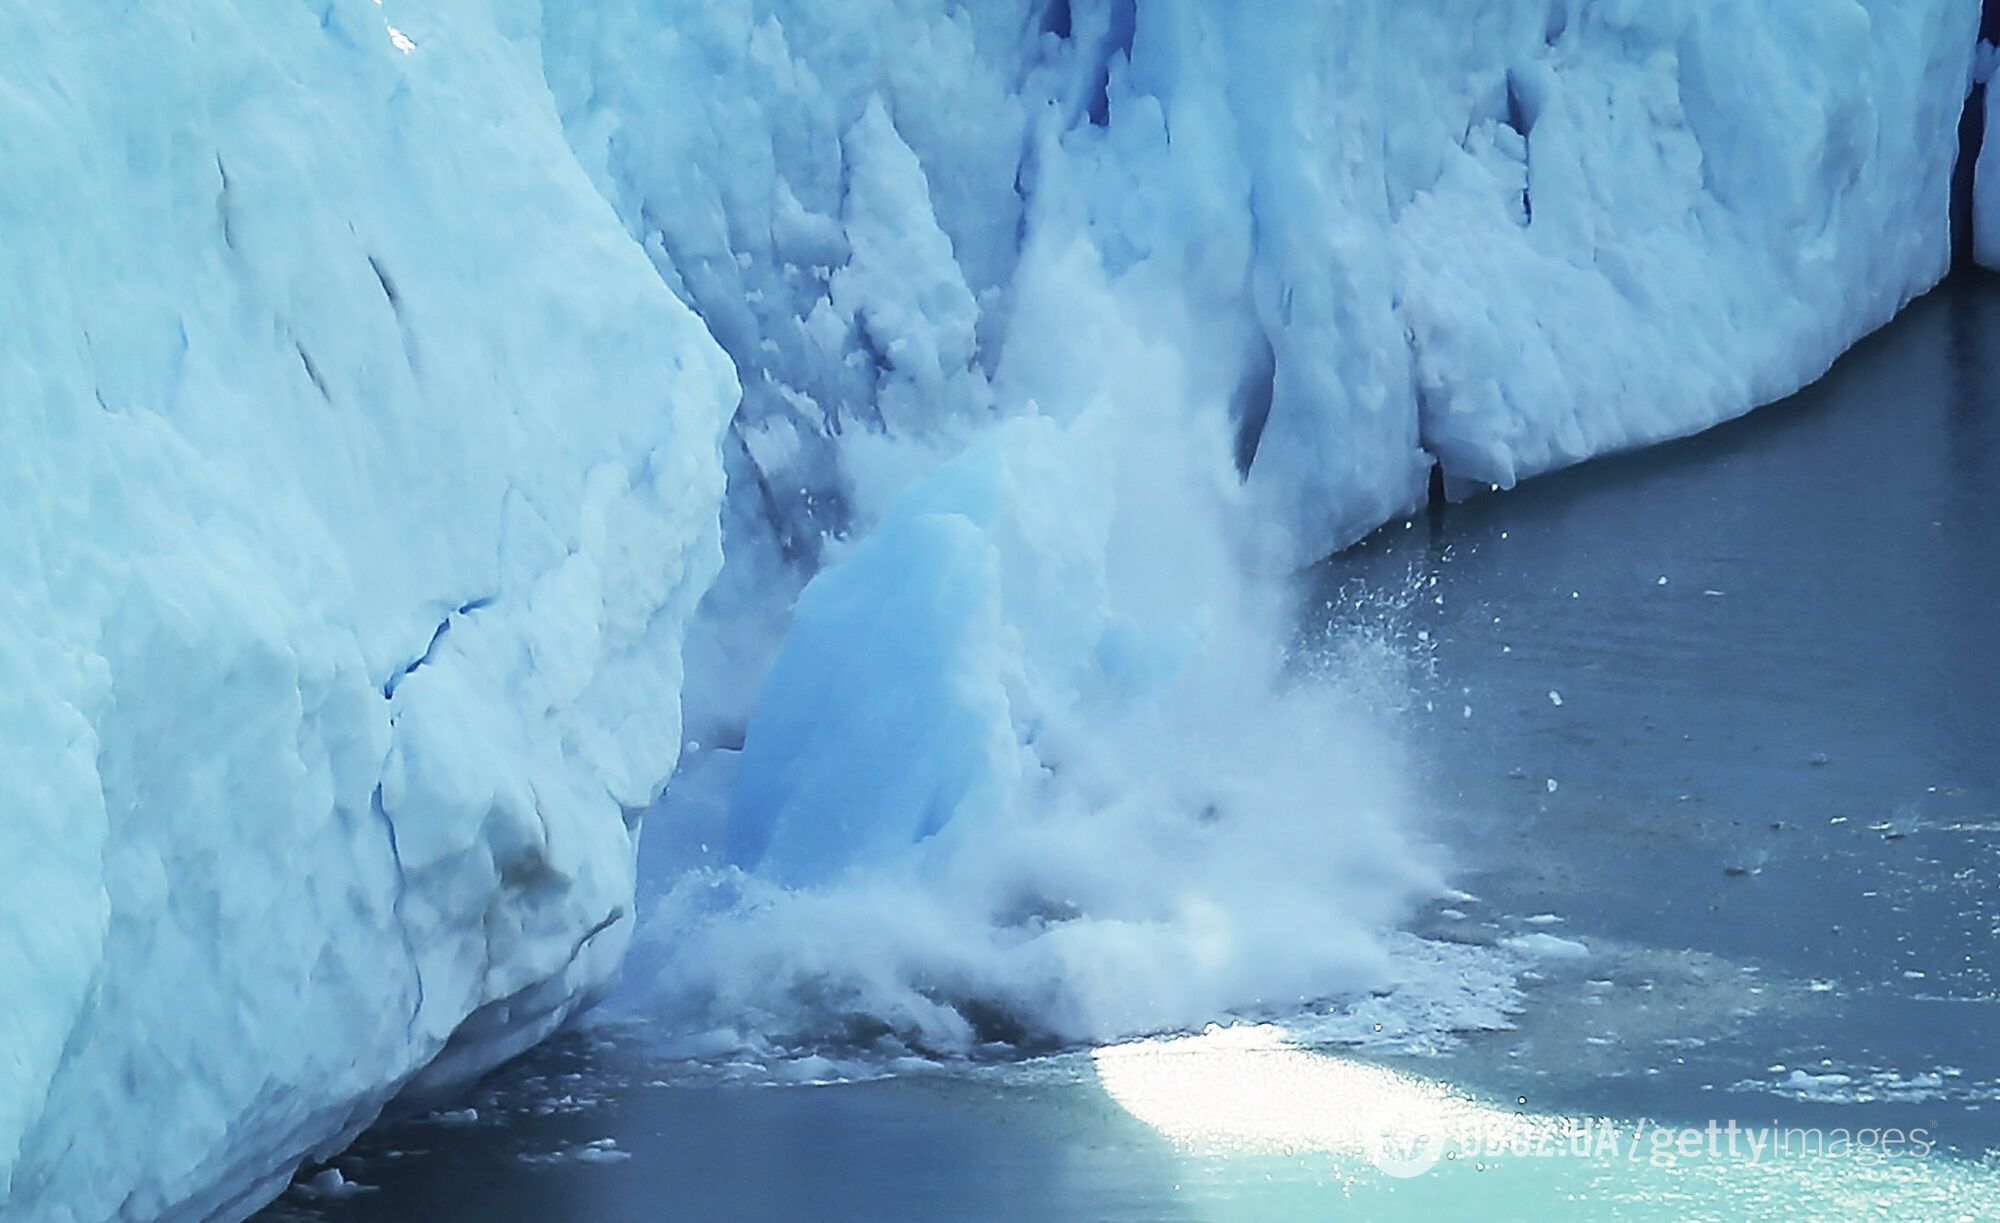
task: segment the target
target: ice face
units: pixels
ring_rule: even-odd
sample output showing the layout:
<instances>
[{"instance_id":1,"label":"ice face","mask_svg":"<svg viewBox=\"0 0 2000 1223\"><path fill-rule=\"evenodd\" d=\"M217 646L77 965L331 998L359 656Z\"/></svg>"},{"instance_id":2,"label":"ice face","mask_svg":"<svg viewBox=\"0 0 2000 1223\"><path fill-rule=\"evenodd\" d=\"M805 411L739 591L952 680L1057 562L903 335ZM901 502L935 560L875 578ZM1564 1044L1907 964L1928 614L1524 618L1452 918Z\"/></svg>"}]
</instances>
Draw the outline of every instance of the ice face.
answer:
<instances>
[{"instance_id":1,"label":"ice face","mask_svg":"<svg viewBox=\"0 0 2000 1223\"><path fill-rule=\"evenodd\" d=\"M662 269L747 371L739 437L791 538L800 513L821 529L848 525L827 501L868 495L850 452L861 435L933 433L987 402L979 371L1035 359L1049 338L1017 272L1024 247L1057 231L1091 242L1118 270L1151 269L1160 312L1194 312L1222 385L1259 419L1253 475L1311 556L1370 528L1416 499L1431 455L1457 483L1505 483L1600 452L1695 430L1797 388L1944 269L1946 188L1977 18L1971 3L1857 3L1772 11L1705 3L1498 5L1449 23L1420 8L1291 4L1247 19L1197 4L993 4L967 15L917 5L729 2L695 17L629 1L549 14L549 73L583 158ZM919 352L932 374L916 414L896 408ZM895 269L881 261L883 232L904 235ZM1037 386L1047 412L1079 394Z\"/></svg>"},{"instance_id":2,"label":"ice face","mask_svg":"<svg viewBox=\"0 0 2000 1223\"><path fill-rule=\"evenodd\" d=\"M305 1151L339 1144L444 1050L443 1070L473 1071L542 1035L607 980L630 930L633 845L624 810L647 805L676 763L680 629L717 564L718 436L736 394L726 361L621 230L568 153L529 39L476 3L395 15L405 49L373 3L250 8L204 3L84 18L73 5L14 4L0 18L7 292L0 309L0 692L0 862L0 1215L50 1220L234 1215L270 1195Z\"/></svg>"},{"instance_id":3,"label":"ice face","mask_svg":"<svg viewBox=\"0 0 2000 1223\"><path fill-rule=\"evenodd\" d=\"M1248 16L1196 3L1063 0L951 6L732 0L692 13L650 0L546 8L545 66L579 156L669 283L706 321L740 368L746 396L732 432L728 568L690 647L690 713L699 737L738 735L785 624L769 592L800 585L821 567L825 538L866 533L901 486L963 447L991 414L1031 410L1066 419L1122 372L1091 356L1094 322L1065 307L1066 280L1036 267L1085 249L1135 299L1131 317L1178 352L1195 401L1227 404L1275 565L1320 557L1420 502L1434 461L1453 495L1503 485L1601 453L1693 432L1797 389L1944 272L1948 187L1978 16L1970 0L1843 2L1803 9L1698 2L1499 4L1445 20L1418 6L1285 3Z\"/></svg>"},{"instance_id":4,"label":"ice face","mask_svg":"<svg viewBox=\"0 0 2000 1223\"><path fill-rule=\"evenodd\" d=\"M1278 693L1284 642L1267 575L1331 550L1419 503L1434 462L1454 496L1704 427L1796 390L1946 270L1950 176L1978 18L1971 3L1759 6L1686 2L1488 5L1446 21L1425 7L1296 3L1242 12L1194 3L980 6L976 16L903 5L737 4L665 34L659 5L594 6L588 20L552 14L550 76L584 160L672 283L717 329L751 389L736 425L727 567L691 642L689 708L700 740L730 744L726 874L674 883L659 930L660 1006L676 1023L751 1026L809 1040L814 1020L788 1001L803 991L891 1025L927 1048L978 1040L980 1006L1068 1039L1184 1022L1226 1002L1296 995L1297 930L1317 930L1321 990L1368 981L1369 927L1429 879L1387 749L1309 777L1287 765L1386 733L1364 674L1323 684L1325 740ZM1379 885L1330 912L1296 883L1318 869ZM1065 884L1076 861L1124 864L1116 889ZM1239 768L1274 784L1216 805L1213 781ZM1071 841L1029 849L1053 822ZM801 585L795 618L768 610ZM908 235L886 261L881 234Z\"/></svg>"},{"instance_id":5,"label":"ice face","mask_svg":"<svg viewBox=\"0 0 2000 1223\"><path fill-rule=\"evenodd\" d=\"M1585 6L1540 48L1532 30L1516 30L1516 58L1485 74L1489 119L1436 165L1437 180L1398 220L1409 326L1422 394L1422 434L1450 480L1511 485L1515 480L1596 454L1692 432L1789 393L1821 374L1839 353L1937 281L1948 266L1948 187L1977 14L1973 5L1845 4L1759 9L1738 5ZM1427 80L1481 79L1444 69L1421 74Z\"/></svg>"},{"instance_id":6,"label":"ice face","mask_svg":"<svg viewBox=\"0 0 2000 1223\"><path fill-rule=\"evenodd\" d=\"M2000 105L1991 80L2000 51L1990 42L1981 41L1974 67L1975 77L1983 89L1973 95L1980 105L1979 132L1982 138L1976 149L1962 149L1961 156L1974 156L1973 195L1970 206L1974 262L1989 269L2000 269L2000 154L1994 151L2000 144L1994 137L2000 130Z\"/></svg>"}]
</instances>

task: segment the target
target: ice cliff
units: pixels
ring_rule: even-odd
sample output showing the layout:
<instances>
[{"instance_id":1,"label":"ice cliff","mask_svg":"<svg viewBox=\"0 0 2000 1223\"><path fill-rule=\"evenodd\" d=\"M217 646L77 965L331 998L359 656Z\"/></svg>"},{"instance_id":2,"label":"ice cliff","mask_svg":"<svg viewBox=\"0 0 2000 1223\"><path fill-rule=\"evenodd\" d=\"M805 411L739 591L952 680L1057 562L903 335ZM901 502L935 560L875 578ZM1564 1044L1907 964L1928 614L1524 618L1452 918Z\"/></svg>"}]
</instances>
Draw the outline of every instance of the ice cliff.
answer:
<instances>
[{"instance_id":1,"label":"ice cliff","mask_svg":"<svg viewBox=\"0 0 2000 1223\"><path fill-rule=\"evenodd\" d=\"M886 1026L891 1046L959 1050L1006 1032L1090 1039L1393 975L1370 934L1428 879L1394 754L1357 676L1382 664L1301 659L1265 574L1320 556L1424 500L1433 471L1454 496L1706 427L1799 388L1948 269L1951 182L1980 16L1968 0L1766 5L1691 0L1424 5L1067 0L969 6L764 1L704 7L620 0L547 14L547 72L578 155L662 273L730 351L745 390L728 445L727 564L689 643L689 717L698 752L663 824L706 820L707 870L672 877L641 961L660 982L654 1008L692 1047L805 1048L823 1032Z\"/></svg>"},{"instance_id":2,"label":"ice cliff","mask_svg":"<svg viewBox=\"0 0 2000 1223\"><path fill-rule=\"evenodd\" d=\"M662 1022L745 1042L807 1040L797 986L933 1051L1024 1031L1075 1039L1180 1023L1395 975L1375 935L1437 879L1401 824L1407 800L1361 650L1300 667L1276 575L1419 503L1435 466L1455 495L1702 428L1799 388L1947 268L1949 192L1980 15L1973 0L1558 0L1438 6L1284 0L1233 6L1182 0L652 0L27 2L0 11L0 267L0 717L0 1216L33 1220L238 1216L277 1190L301 1156L337 1147L393 1097L474 1072L542 1037L603 989L633 933L635 830L681 756L682 639L698 792L713 790L714 855L680 864L646 936Z\"/></svg>"},{"instance_id":3,"label":"ice cliff","mask_svg":"<svg viewBox=\"0 0 2000 1223\"><path fill-rule=\"evenodd\" d=\"M548 72L580 156L656 263L736 359L746 390L731 445L741 476L790 553L811 552L878 484L875 438L943 435L1030 399L1057 413L1092 393L1070 355L1090 349L1060 314L1066 284L1046 267L1063 244L1086 248L1107 281L1145 291L1149 320L1238 417L1242 457L1298 556L1318 556L1420 500L1433 455L1457 484L1503 484L1599 453L1693 431L1794 390L1945 271L1947 195L1978 19L1971 0L1827 0L1779 6L1697 0L1562 0L1459 6L1269 2L1250 9L1176 0L1014 0L969 6L726 0L692 16L671 3L621 0L549 13Z\"/></svg>"},{"instance_id":4,"label":"ice cliff","mask_svg":"<svg viewBox=\"0 0 2000 1223\"><path fill-rule=\"evenodd\" d=\"M487 1065L543 1036L610 976L631 930L633 846L626 815L650 802L676 763L681 629L719 562L717 440L736 396L729 366L655 274L568 154L540 69L531 14L482 3L425 4L425 21L393 32L373 2L23 5L0 10L0 226L5 236L0 345L0 1114L0 1217L27 1222L241 1215L279 1190L302 1154L341 1143L416 1078Z\"/></svg>"}]
</instances>

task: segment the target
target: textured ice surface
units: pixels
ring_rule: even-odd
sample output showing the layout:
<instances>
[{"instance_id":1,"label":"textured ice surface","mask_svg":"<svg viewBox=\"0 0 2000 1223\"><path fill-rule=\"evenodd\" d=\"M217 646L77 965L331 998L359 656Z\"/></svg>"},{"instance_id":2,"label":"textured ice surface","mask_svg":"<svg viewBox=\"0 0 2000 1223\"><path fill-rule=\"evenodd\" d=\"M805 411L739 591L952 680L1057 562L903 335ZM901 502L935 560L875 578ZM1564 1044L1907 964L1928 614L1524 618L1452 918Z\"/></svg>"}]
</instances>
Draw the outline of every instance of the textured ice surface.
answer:
<instances>
[{"instance_id":1,"label":"textured ice surface","mask_svg":"<svg viewBox=\"0 0 2000 1223\"><path fill-rule=\"evenodd\" d=\"M647 0L548 12L549 77L578 153L666 278L714 327L747 388L732 437L727 566L690 643L690 724L729 761L721 875L683 879L657 926L667 1013L781 1039L806 1036L815 1010L931 1048L1024 1031L1087 1039L1394 977L1370 932L1434 877L1414 848L1389 746L1376 677L1350 657L1308 685L1283 657L1280 601L1258 575L1336 548L1420 501L1434 461L1454 493L1502 485L1600 453L1692 432L1798 389L1947 268L1949 186L1979 17L1970 0L1766 5L1689 0L1504 3L1452 14L1412 5L1131 3L1117 0L948 6L736 0L692 14ZM772 594L803 586L792 618Z\"/></svg>"},{"instance_id":2,"label":"textured ice surface","mask_svg":"<svg viewBox=\"0 0 2000 1223\"><path fill-rule=\"evenodd\" d=\"M1986 85L1982 101L1982 143L1977 151L1972 212L1974 254L1977 264L1990 269L2000 269L2000 150L2000 109L2000 98L1992 86L1992 78L2000 52L1992 43L1981 41L1973 67L1976 79Z\"/></svg>"},{"instance_id":3,"label":"textured ice surface","mask_svg":"<svg viewBox=\"0 0 2000 1223\"><path fill-rule=\"evenodd\" d=\"M718 437L735 393L726 361L658 279L569 155L517 6L450 2L392 14L410 51L391 38L382 7L359 4L8 5L0 15L0 212L6 232L0 324L0 940L0 1216L28 1221L232 1214L274 1192L307 1149L339 1144L443 1051L437 1072L475 1070L541 1036L610 976L630 931L633 843L624 812L650 803L677 760L680 629L717 564Z\"/></svg>"},{"instance_id":4,"label":"textured ice surface","mask_svg":"<svg viewBox=\"0 0 2000 1223\"><path fill-rule=\"evenodd\" d=\"M1796 389L1943 272L1956 126L1972 66L1978 6L1969 0L1845 0L1780 7L1698 0L1519 0L1445 18L1421 5L1282 3L1248 14L1189 1L1014 0L974 6L726 0L694 14L660 0L616 1L547 13L550 79L581 155L668 279L711 325L744 374L746 402L734 435L738 482L795 556L877 508L877 439L946 436L990 405L1068 413L1108 370L1034 282L1029 256L1038 245L1087 244L1120 282L1147 290L1133 310L1244 423L1252 476L1297 556L1321 555L1417 500L1432 455L1458 484L1506 483L1601 452L1694 431Z\"/></svg>"}]
</instances>

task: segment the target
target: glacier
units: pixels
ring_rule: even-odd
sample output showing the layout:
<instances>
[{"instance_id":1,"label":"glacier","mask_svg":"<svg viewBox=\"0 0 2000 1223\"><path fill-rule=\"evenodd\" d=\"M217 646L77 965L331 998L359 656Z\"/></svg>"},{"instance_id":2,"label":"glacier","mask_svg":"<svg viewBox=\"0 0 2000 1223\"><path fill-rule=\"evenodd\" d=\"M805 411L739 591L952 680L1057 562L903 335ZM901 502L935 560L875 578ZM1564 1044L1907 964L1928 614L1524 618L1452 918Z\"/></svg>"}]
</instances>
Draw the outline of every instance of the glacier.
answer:
<instances>
[{"instance_id":1,"label":"glacier","mask_svg":"<svg viewBox=\"0 0 2000 1223\"><path fill-rule=\"evenodd\" d=\"M552 1030L607 983L632 928L633 818L657 794L678 757L679 635L719 562L720 436L737 395L732 371L697 320L667 291L569 155L520 12L476 3L437 5L392 27L367 0L358 4L9 5L1 17L6 297L0 308L0 463L10 492L0 510L0 864L0 1216L21 1221L239 1217L282 1189L302 1155L339 1148L394 1096L482 1069Z\"/></svg>"},{"instance_id":2,"label":"glacier","mask_svg":"<svg viewBox=\"0 0 2000 1223\"><path fill-rule=\"evenodd\" d=\"M335 0L62 5L34 0L0 12L0 209L10 233L0 346L0 517L0 787L0 1216L39 1220L243 1216L392 1103L428 1099L544 1037L604 994L635 936L636 1004L692 1047L801 1048L865 1020L906 1050L960 1053L993 1039L1097 1040L1358 989L1421 986L1382 932L1444 883L1395 741L1398 651L1378 641L1298 650L1286 573L1445 493L1458 497L1711 425L1796 390L1946 272L1960 113L1984 62L1973 0L1522 0L1439 9L1379 2L780 0ZM713 849L670 864L638 914L635 854L680 821L713 825ZM1993 173L1977 175L1981 257L2000 224Z\"/></svg>"},{"instance_id":3,"label":"glacier","mask_svg":"<svg viewBox=\"0 0 2000 1223\"><path fill-rule=\"evenodd\" d=\"M671 6L627 0L549 25L549 78L581 159L669 282L714 326L746 389L730 438L725 568L690 636L688 710L698 758L659 822L701 824L692 870L668 875L636 960L655 985L642 1009L691 1048L806 1049L829 1033L885 1031L880 1051L966 1051L1001 1033L1080 1041L1200 1022L1218 1011L1400 981L1372 933L1437 880L1391 743L1396 663L1367 648L1311 657L1288 642L1281 575L1444 493L1469 496L1600 454L1694 432L1799 389L1948 270L1951 188L1980 15L1972 3L1530 3L1437 11L1390 5L1131 3L709 5L698 22Z\"/></svg>"}]
</instances>

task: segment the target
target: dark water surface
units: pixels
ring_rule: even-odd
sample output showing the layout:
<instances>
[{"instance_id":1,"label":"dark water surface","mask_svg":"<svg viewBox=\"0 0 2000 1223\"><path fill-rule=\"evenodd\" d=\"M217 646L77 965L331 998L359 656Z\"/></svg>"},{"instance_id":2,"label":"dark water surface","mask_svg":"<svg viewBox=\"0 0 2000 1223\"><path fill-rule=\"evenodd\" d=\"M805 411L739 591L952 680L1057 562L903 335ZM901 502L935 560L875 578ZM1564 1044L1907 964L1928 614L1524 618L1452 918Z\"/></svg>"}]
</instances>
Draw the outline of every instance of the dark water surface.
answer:
<instances>
[{"instance_id":1,"label":"dark water surface","mask_svg":"<svg viewBox=\"0 0 2000 1223\"><path fill-rule=\"evenodd\" d=\"M1585 945L1587 959L1550 958L1524 980L1526 1008L1515 1030L1471 1035L1454 1052L1389 1064L1487 1099L1568 1116L1924 1129L1943 1153L1910 1175L1853 1182L1845 1173L1536 1164L1393 1181L1296 1151L1199 1149L1126 1103L1133 1089L1084 1056L1037 1073L992 1072L803 1088L686 1083L607 1029L565 1038L497 1074L462 1114L384 1125L335 1163L368 1190L335 1199L290 1193L268 1219L634 1220L688 1218L1365 1218L1794 1216L1995 1217L2000 1197L1987 1157L2000 1135L2000 645L2000 281L1955 280L1848 356L1819 387L1693 440L1602 461L1386 531L1315 573L1323 615L1340 627L1385 616L1391 633L1430 660L1413 721L1435 825L1468 895L1424 915L1425 934L1479 944L1535 931Z\"/></svg>"},{"instance_id":2,"label":"dark water surface","mask_svg":"<svg viewBox=\"0 0 2000 1223\"><path fill-rule=\"evenodd\" d=\"M1819 386L1695 439L1590 464L1380 536L1326 568L1328 594L1419 585L1408 619L1434 646L1436 680L1423 738L1448 835L1474 869L1461 885L1504 911L1562 915L1552 930L1634 950L1630 976L1658 967L1651 996L1589 989L1529 1013L1522 1033L1474 1040L1449 1074L1502 1094L1539 1087L1544 1103L1572 1110L1706 1118L1719 1110L1832 1124L1853 1104L1874 1124L1929 1125L1948 1146L1975 1153L2000 1143L2000 888L2000 281L1956 279L1847 356ZM1793 1071L1854 1081L1783 1087Z\"/></svg>"}]
</instances>

